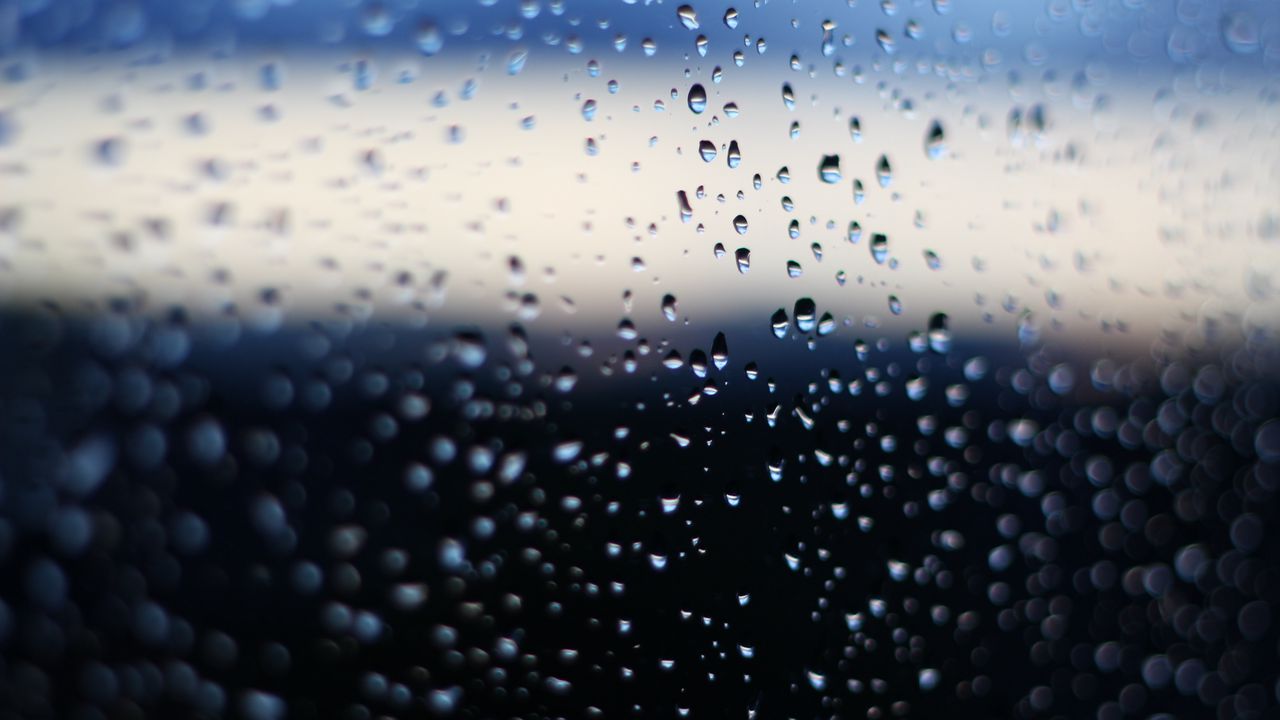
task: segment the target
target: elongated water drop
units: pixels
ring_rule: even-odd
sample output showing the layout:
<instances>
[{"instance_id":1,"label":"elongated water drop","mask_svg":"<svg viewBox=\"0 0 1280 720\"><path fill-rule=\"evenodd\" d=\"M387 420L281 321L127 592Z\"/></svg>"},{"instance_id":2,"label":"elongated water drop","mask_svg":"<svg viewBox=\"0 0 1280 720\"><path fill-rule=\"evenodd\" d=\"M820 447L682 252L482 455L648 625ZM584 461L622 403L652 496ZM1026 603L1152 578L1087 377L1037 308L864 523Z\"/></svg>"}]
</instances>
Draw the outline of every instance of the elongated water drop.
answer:
<instances>
[{"instance_id":1,"label":"elongated water drop","mask_svg":"<svg viewBox=\"0 0 1280 720\"><path fill-rule=\"evenodd\" d=\"M715 145L712 141L706 140L702 140L699 145L699 153L703 161L708 163L713 161L717 155L717 150Z\"/></svg>"},{"instance_id":2,"label":"elongated water drop","mask_svg":"<svg viewBox=\"0 0 1280 720\"><path fill-rule=\"evenodd\" d=\"M690 89L688 93L687 100L690 110L696 114L700 114L704 112L707 106L707 95L704 87L700 84L695 83Z\"/></svg>"},{"instance_id":3,"label":"elongated water drop","mask_svg":"<svg viewBox=\"0 0 1280 720\"><path fill-rule=\"evenodd\" d=\"M806 333L812 331L816 325L816 304L811 298L805 297L797 300L794 307L794 321L798 330Z\"/></svg>"},{"instance_id":4,"label":"elongated water drop","mask_svg":"<svg viewBox=\"0 0 1280 720\"><path fill-rule=\"evenodd\" d=\"M873 234L870 244L870 251L873 258L877 264L883 264L887 258L888 250L888 239L884 234Z\"/></svg>"},{"instance_id":5,"label":"elongated water drop","mask_svg":"<svg viewBox=\"0 0 1280 720\"><path fill-rule=\"evenodd\" d=\"M951 349L951 334L948 325L948 316L944 313L936 313L931 318L929 323L928 340L930 348L935 352L945 354Z\"/></svg>"},{"instance_id":6,"label":"elongated water drop","mask_svg":"<svg viewBox=\"0 0 1280 720\"><path fill-rule=\"evenodd\" d=\"M685 191L682 190L677 192L677 198L680 217L682 222L687 223L692 219L692 209L690 205L688 197Z\"/></svg>"},{"instance_id":7,"label":"elongated water drop","mask_svg":"<svg viewBox=\"0 0 1280 720\"><path fill-rule=\"evenodd\" d=\"M746 274L750 268L750 252L748 248L743 247L737 249L735 252L735 257L738 270L741 274Z\"/></svg>"},{"instance_id":8,"label":"elongated water drop","mask_svg":"<svg viewBox=\"0 0 1280 720\"><path fill-rule=\"evenodd\" d=\"M776 338L781 339L785 338L788 330L789 320L787 315L784 309L780 308L772 315L770 320L772 331Z\"/></svg>"},{"instance_id":9,"label":"elongated water drop","mask_svg":"<svg viewBox=\"0 0 1280 720\"><path fill-rule=\"evenodd\" d=\"M719 332L714 338L711 349L711 358L713 363L717 370L722 370L727 366L728 360L728 353L727 338L723 332Z\"/></svg>"},{"instance_id":10,"label":"elongated water drop","mask_svg":"<svg viewBox=\"0 0 1280 720\"><path fill-rule=\"evenodd\" d=\"M931 124L925 136L925 148L927 157L931 159L936 159L945 155L947 151L944 130L941 124L938 120L934 120Z\"/></svg>"},{"instance_id":11,"label":"elongated water drop","mask_svg":"<svg viewBox=\"0 0 1280 720\"><path fill-rule=\"evenodd\" d=\"M819 170L819 176L822 182L829 184L834 184L840 182L842 178L840 167L840 160L839 155L824 155L821 160Z\"/></svg>"},{"instance_id":12,"label":"elongated water drop","mask_svg":"<svg viewBox=\"0 0 1280 720\"><path fill-rule=\"evenodd\" d=\"M741 163L741 152L736 140L732 140L730 143L727 154L727 163L729 168L733 169L738 167Z\"/></svg>"},{"instance_id":13,"label":"elongated water drop","mask_svg":"<svg viewBox=\"0 0 1280 720\"><path fill-rule=\"evenodd\" d=\"M883 188L888 188L892 181L892 170L888 159L886 155L881 155L876 165L876 173L878 184Z\"/></svg>"}]
</instances>

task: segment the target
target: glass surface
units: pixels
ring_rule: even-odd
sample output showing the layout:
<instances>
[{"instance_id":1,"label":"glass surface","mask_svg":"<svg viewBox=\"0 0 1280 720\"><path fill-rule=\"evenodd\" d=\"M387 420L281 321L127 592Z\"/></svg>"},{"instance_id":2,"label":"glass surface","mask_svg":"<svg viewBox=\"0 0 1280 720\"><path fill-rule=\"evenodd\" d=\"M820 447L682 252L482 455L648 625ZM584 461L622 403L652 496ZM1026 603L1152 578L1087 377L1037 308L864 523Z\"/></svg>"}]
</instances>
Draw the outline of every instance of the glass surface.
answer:
<instances>
[{"instance_id":1,"label":"glass surface","mask_svg":"<svg viewBox=\"0 0 1280 720\"><path fill-rule=\"evenodd\" d=\"M1275 717L1280 711L1280 535L1267 530L1280 520L1280 4L1272 0L898 0L748 4L497 0L0 0L0 717L507 718Z\"/></svg>"}]
</instances>

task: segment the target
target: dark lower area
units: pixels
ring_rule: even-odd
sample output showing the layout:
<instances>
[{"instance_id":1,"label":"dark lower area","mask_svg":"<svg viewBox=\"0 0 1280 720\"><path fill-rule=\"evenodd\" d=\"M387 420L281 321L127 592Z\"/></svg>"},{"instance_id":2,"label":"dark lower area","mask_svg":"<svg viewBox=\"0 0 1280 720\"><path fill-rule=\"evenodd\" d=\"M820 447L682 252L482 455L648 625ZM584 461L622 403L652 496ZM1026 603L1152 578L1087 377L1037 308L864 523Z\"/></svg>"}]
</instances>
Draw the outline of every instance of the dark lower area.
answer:
<instances>
[{"instance_id":1,"label":"dark lower area","mask_svg":"<svg viewBox=\"0 0 1280 720\"><path fill-rule=\"evenodd\" d=\"M763 321L725 330L731 354L710 396L690 368L664 369L660 350L625 361L638 342L604 333L586 359L556 331L512 345L508 328L291 325L271 333L118 314L107 320L38 312L1 318L0 717L24 717L696 717L1272 717L1277 710L1277 636L1272 609L1280 596L1275 495L1279 467L1265 427L1277 414L1277 389L1260 349L1243 347L1209 357L1118 361L1090 386L1090 364L1045 351L958 340L947 354L914 353L900 340L860 361L849 337L774 339ZM1048 381L1059 361L1074 368L1075 387L1059 394ZM981 354L990 360L985 377L967 381L964 361ZM566 365L576 370L577 386L563 393L554 382ZM929 383L922 399L910 400L903 386L915 376ZM866 369L877 368L890 389L880 397ZM712 331L679 352L711 349ZM968 386L964 402L948 401L951 384Z\"/></svg>"}]
</instances>

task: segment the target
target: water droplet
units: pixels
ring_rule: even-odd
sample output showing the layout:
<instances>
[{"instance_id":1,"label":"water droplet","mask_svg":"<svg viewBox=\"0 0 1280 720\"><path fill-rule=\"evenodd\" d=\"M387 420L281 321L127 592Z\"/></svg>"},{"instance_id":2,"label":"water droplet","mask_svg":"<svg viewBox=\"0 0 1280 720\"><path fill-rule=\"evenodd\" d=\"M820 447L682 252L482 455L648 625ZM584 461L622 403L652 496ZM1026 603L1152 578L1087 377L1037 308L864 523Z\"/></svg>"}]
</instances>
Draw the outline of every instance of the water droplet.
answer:
<instances>
[{"instance_id":1,"label":"water droplet","mask_svg":"<svg viewBox=\"0 0 1280 720\"><path fill-rule=\"evenodd\" d=\"M737 28L739 24L739 12L734 8L730 7L725 12L723 16L723 21L726 27L732 30Z\"/></svg>"},{"instance_id":2,"label":"water droplet","mask_svg":"<svg viewBox=\"0 0 1280 720\"><path fill-rule=\"evenodd\" d=\"M518 49L511 52L507 60L507 74L513 76L518 75L524 68L530 55L526 49Z\"/></svg>"},{"instance_id":3,"label":"water droplet","mask_svg":"<svg viewBox=\"0 0 1280 720\"><path fill-rule=\"evenodd\" d=\"M677 8L677 15L680 22L685 29L691 30L695 30L699 28L699 23L695 9L691 5L682 5Z\"/></svg>"},{"instance_id":4,"label":"water droplet","mask_svg":"<svg viewBox=\"0 0 1280 720\"><path fill-rule=\"evenodd\" d=\"M668 321L673 322L677 321L677 300L672 294L667 294L662 298L661 309L664 316Z\"/></svg>"},{"instance_id":5,"label":"water droplet","mask_svg":"<svg viewBox=\"0 0 1280 720\"><path fill-rule=\"evenodd\" d=\"M700 84L695 83L691 87L688 93L687 100L689 109L696 114L700 114L704 112L707 106L707 95L704 87Z\"/></svg>"},{"instance_id":6,"label":"water droplet","mask_svg":"<svg viewBox=\"0 0 1280 720\"><path fill-rule=\"evenodd\" d=\"M681 220L684 223L688 223L692 218L692 210L686 192L682 190L677 192L678 207Z\"/></svg>"},{"instance_id":7,"label":"water droplet","mask_svg":"<svg viewBox=\"0 0 1280 720\"><path fill-rule=\"evenodd\" d=\"M892 181L892 170L888 159L886 155L881 155L876 165L876 174L879 185L883 188L888 188Z\"/></svg>"},{"instance_id":8,"label":"water droplet","mask_svg":"<svg viewBox=\"0 0 1280 720\"><path fill-rule=\"evenodd\" d=\"M877 264L884 264L888 254L888 238L882 234L877 233L872 235L871 241L869 246L872 257Z\"/></svg>"},{"instance_id":9,"label":"water droplet","mask_svg":"<svg viewBox=\"0 0 1280 720\"><path fill-rule=\"evenodd\" d=\"M930 319L928 333L929 346L935 352L942 354L949 352L951 345L951 335L948 324L948 316L944 313L935 313Z\"/></svg>"},{"instance_id":10,"label":"water droplet","mask_svg":"<svg viewBox=\"0 0 1280 720\"><path fill-rule=\"evenodd\" d=\"M722 370L728 365L728 353L727 338L723 332L719 332L715 337L712 344L711 353L712 361L717 370Z\"/></svg>"},{"instance_id":11,"label":"water droplet","mask_svg":"<svg viewBox=\"0 0 1280 720\"><path fill-rule=\"evenodd\" d=\"M816 325L816 304L811 298L805 297L797 300L794 307L794 321L798 330L806 333L812 331Z\"/></svg>"},{"instance_id":12,"label":"water droplet","mask_svg":"<svg viewBox=\"0 0 1280 720\"><path fill-rule=\"evenodd\" d=\"M839 155L824 155L821 160L819 170L819 176L822 182L829 184L834 184L840 182L842 178L840 168L840 160Z\"/></svg>"},{"instance_id":13,"label":"water droplet","mask_svg":"<svg viewBox=\"0 0 1280 720\"><path fill-rule=\"evenodd\" d=\"M732 223L735 230L739 235L745 235L748 230L748 222L744 215L738 215L733 219Z\"/></svg>"},{"instance_id":14,"label":"water droplet","mask_svg":"<svg viewBox=\"0 0 1280 720\"><path fill-rule=\"evenodd\" d=\"M1224 17L1222 21L1222 34L1224 42L1231 51L1238 54L1252 54L1258 52L1261 46L1261 35L1259 23L1248 13L1240 12L1233 12Z\"/></svg>"},{"instance_id":15,"label":"water droplet","mask_svg":"<svg viewBox=\"0 0 1280 720\"><path fill-rule=\"evenodd\" d=\"M892 37L887 31L881 29L876 31L876 39L877 43L886 54L893 54L896 50L895 42Z\"/></svg>"},{"instance_id":16,"label":"water droplet","mask_svg":"<svg viewBox=\"0 0 1280 720\"><path fill-rule=\"evenodd\" d=\"M702 140L699 145L699 153L703 161L708 163L713 161L718 153L715 145L712 141L706 140Z\"/></svg>"},{"instance_id":17,"label":"water droplet","mask_svg":"<svg viewBox=\"0 0 1280 720\"><path fill-rule=\"evenodd\" d=\"M925 148L927 156L931 159L936 159L945 155L947 151L944 130L941 124L938 120L934 120L931 124L925 136Z\"/></svg>"},{"instance_id":18,"label":"water droplet","mask_svg":"<svg viewBox=\"0 0 1280 720\"><path fill-rule=\"evenodd\" d=\"M775 337L779 339L784 339L788 331L789 319L784 309L780 308L771 316L770 322L772 331Z\"/></svg>"},{"instance_id":19,"label":"water droplet","mask_svg":"<svg viewBox=\"0 0 1280 720\"><path fill-rule=\"evenodd\" d=\"M742 247L735 250L735 258L737 267L740 274L746 274L750 268L750 252L748 248Z\"/></svg>"}]
</instances>

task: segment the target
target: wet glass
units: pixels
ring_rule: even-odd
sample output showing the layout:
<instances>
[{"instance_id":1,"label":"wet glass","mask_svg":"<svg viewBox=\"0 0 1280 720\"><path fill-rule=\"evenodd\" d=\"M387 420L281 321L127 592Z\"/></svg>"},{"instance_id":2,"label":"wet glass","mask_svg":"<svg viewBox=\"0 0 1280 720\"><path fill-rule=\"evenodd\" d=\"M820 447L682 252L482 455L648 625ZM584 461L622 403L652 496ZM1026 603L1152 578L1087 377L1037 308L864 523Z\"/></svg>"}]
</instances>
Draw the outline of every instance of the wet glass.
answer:
<instances>
[{"instance_id":1,"label":"wet glass","mask_svg":"<svg viewBox=\"0 0 1280 720\"><path fill-rule=\"evenodd\" d=\"M497 718L1273 717L1280 712L1280 533L1280 381L1280 6L1270 0L849 0L843 3L682 3L535 0L0 0L0 717Z\"/></svg>"}]
</instances>

